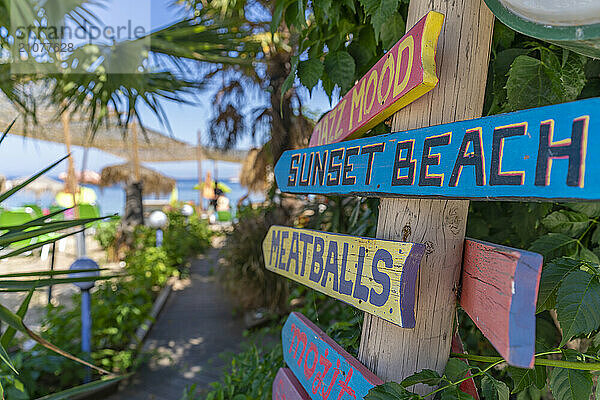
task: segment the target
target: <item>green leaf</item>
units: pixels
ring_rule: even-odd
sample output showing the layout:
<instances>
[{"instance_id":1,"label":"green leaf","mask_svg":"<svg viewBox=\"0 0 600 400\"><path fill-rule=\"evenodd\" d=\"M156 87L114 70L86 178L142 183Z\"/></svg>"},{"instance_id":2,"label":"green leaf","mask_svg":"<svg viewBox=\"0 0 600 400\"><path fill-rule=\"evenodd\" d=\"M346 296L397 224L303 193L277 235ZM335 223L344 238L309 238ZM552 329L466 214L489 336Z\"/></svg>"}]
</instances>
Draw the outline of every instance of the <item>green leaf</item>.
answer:
<instances>
[{"instance_id":1,"label":"green leaf","mask_svg":"<svg viewBox=\"0 0 600 400\"><path fill-rule=\"evenodd\" d=\"M69 156L67 155L41 171L35 174L19 185L16 186L1 195L0 196L0 203L4 201L15 193L17 192L39 177L47 172L66 159Z\"/></svg>"},{"instance_id":2,"label":"green leaf","mask_svg":"<svg viewBox=\"0 0 600 400\"><path fill-rule=\"evenodd\" d=\"M91 394L100 390L105 387L111 386L120 381L131 375L129 374L127 375L119 376L95 381L85 384L78 386L73 387L61 392L52 394L39 398L37 400L67 400L73 398L77 395L81 395L86 393Z\"/></svg>"},{"instance_id":3,"label":"green leaf","mask_svg":"<svg viewBox=\"0 0 600 400\"><path fill-rule=\"evenodd\" d=\"M284 8L289 4L289 0L276 0L270 25L270 31L273 35L277 30L281 22L283 15Z\"/></svg>"},{"instance_id":4,"label":"green leaf","mask_svg":"<svg viewBox=\"0 0 600 400\"><path fill-rule=\"evenodd\" d=\"M559 322L563 333L563 337L560 346L563 345L576 335L589 333L597 329L600 325L600 283L596 276L580 270L569 273L558 289L556 302L557 316Z\"/></svg>"},{"instance_id":5,"label":"green leaf","mask_svg":"<svg viewBox=\"0 0 600 400\"><path fill-rule=\"evenodd\" d=\"M81 282L85 282L107 280L122 276L124 276L119 274L113 274L115 275L84 277L50 278L31 280L0 280L0 292L9 291L13 292L16 291L28 291L32 289L53 285Z\"/></svg>"},{"instance_id":6,"label":"green leaf","mask_svg":"<svg viewBox=\"0 0 600 400\"><path fill-rule=\"evenodd\" d=\"M37 237L49 233L51 233L66 229L83 225L92 222L104 219L104 217L97 218L93 218L76 220L60 221L56 221L50 222L35 228L24 231L16 229L12 230L0 235L0 246L5 247L12 243Z\"/></svg>"},{"instance_id":7,"label":"green leaf","mask_svg":"<svg viewBox=\"0 0 600 400\"><path fill-rule=\"evenodd\" d=\"M590 373L586 371L554 367L550 376L550 387L553 397L557 400L580 400L589 399L592 392L592 378Z\"/></svg>"},{"instance_id":8,"label":"green leaf","mask_svg":"<svg viewBox=\"0 0 600 400\"><path fill-rule=\"evenodd\" d=\"M300 81L309 91L317 84L321 77L323 73L324 69L323 63L319 59L315 58L304 61L299 62L298 67L298 77Z\"/></svg>"},{"instance_id":9,"label":"green leaf","mask_svg":"<svg viewBox=\"0 0 600 400\"><path fill-rule=\"evenodd\" d=\"M550 74L547 67L539 60L526 55L521 55L516 57L510 68L506 85L507 93L507 111L511 111L564 102L562 83L559 79Z\"/></svg>"},{"instance_id":10,"label":"green leaf","mask_svg":"<svg viewBox=\"0 0 600 400\"><path fill-rule=\"evenodd\" d=\"M578 241L570 237L560 233L549 233L535 240L529 248L529 250L542 254L547 261L557 257L566 256L575 256L578 248Z\"/></svg>"},{"instance_id":11,"label":"green leaf","mask_svg":"<svg viewBox=\"0 0 600 400\"><path fill-rule=\"evenodd\" d=\"M6 254L0 255L0 260L3 259L12 257L44 246L45 245L53 243L67 237L78 233L83 232L83 230L79 230L73 232L62 235L45 241L39 242L21 247Z\"/></svg>"},{"instance_id":12,"label":"green leaf","mask_svg":"<svg viewBox=\"0 0 600 400\"><path fill-rule=\"evenodd\" d=\"M515 31L509 28L497 19L496 19L494 23L493 34L493 47L496 48L500 46L505 49L509 49L515 37Z\"/></svg>"},{"instance_id":13,"label":"green leaf","mask_svg":"<svg viewBox=\"0 0 600 400\"><path fill-rule=\"evenodd\" d=\"M474 400L473 396L471 396L471 395L461 391L457 385L453 385L445 389L441 392L441 400Z\"/></svg>"},{"instance_id":14,"label":"green leaf","mask_svg":"<svg viewBox=\"0 0 600 400\"><path fill-rule=\"evenodd\" d=\"M482 380L482 393L485 400L509 400L510 395L508 386L503 382L499 381L495 379L489 375L485 375Z\"/></svg>"},{"instance_id":15,"label":"green leaf","mask_svg":"<svg viewBox=\"0 0 600 400\"><path fill-rule=\"evenodd\" d=\"M600 227L597 226L594 230L594 231L591 237L591 240L594 244L599 245L600 245Z\"/></svg>"},{"instance_id":16,"label":"green leaf","mask_svg":"<svg viewBox=\"0 0 600 400\"><path fill-rule=\"evenodd\" d=\"M389 49L394 46L399 39L404 35L406 27L405 22L401 15L398 13L394 13L386 22L381 28L381 41L384 49Z\"/></svg>"},{"instance_id":17,"label":"green leaf","mask_svg":"<svg viewBox=\"0 0 600 400\"><path fill-rule=\"evenodd\" d=\"M324 61L324 65L327 75L333 83L338 85L342 90L344 92L351 88L354 82L355 66L354 58L346 51L338 51L333 53L328 53Z\"/></svg>"},{"instance_id":18,"label":"green leaf","mask_svg":"<svg viewBox=\"0 0 600 400\"><path fill-rule=\"evenodd\" d=\"M587 248L586 247L580 246L577 253L577 257L582 260L585 261L595 264L596 264L600 263L600 258L593 252Z\"/></svg>"},{"instance_id":19,"label":"green leaf","mask_svg":"<svg viewBox=\"0 0 600 400\"><path fill-rule=\"evenodd\" d=\"M565 101L573 101L578 97L586 83L585 70L585 65L588 59L566 49L563 49L563 59L561 67L558 71L558 75L565 92Z\"/></svg>"},{"instance_id":20,"label":"green leaf","mask_svg":"<svg viewBox=\"0 0 600 400\"><path fill-rule=\"evenodd\" d=\"M444 374L447 379L451 382L455 382L459 380L464 378L466 374L470 369L469 365L463 361L457 358L450 358L446 366Z\"/></svg>"},{"instance_id":21,"label":"green leaf","mask_svg":"<svg viewBox=\"0 0 600 400\"><path fill-rule=\"evenodd\" d=\"M570 203L566 204L569 208L573 210L584 214L591 218L600 217L600 202L578 202L576 203Z\"/></svg>"},{"instance_id":22,"label":"green leaf","mask_svg":"<svg viewBox=\"0 0 600 400\"><path fill-rule=\"evenodd\" d=\"M298 64L298 56L292 56L291 59L291 69L290 73L282 85L281 90L281 96L282 100L283 100L285 93L290 89L291 89L294 83L296 75L296 72ZM283 103L281 101L280 107L281 107ZM280 108L280 112L281 114L281 110Z\"/></svg>"},{"instance_id":23,"label":"green leaf","mask_svg":"<svg viewBox=\"0 0 600 400\"><path fill-rule=\"evenodd\" d=\"M533 385L539 389L543 388L546 384L547 370L545 366L535 366L534 369L527 369L523 368L509 367L508 371L514 383L512 393L517 393L522 391Z\"/></svg>"},{"instance_id":24,"label":"green leaf","mask_svg":"<svg viewBox=\"0 0 600 400\"><path fill-rule=\"evenodd\" d=\"M572 271L579 270L582 264L581 261L569 258L561 258L550 261L543 266L540 282L537 303L537 313L547 310L554 309L556 305L556 294L563 281Z\"/></svg>"},{"instance_id":25,"label":"green leaf","mask_svg":"<svg viewBox=\"0 0 600 400\"><path fill-rule=\"evenodd\" d=\"M441 382L441 378L439 374L435 371L429 369L425 369L408 377L403 380L401 384L404 387L408 387L420 383L425 384L431 386L437 386Z\"/></svg>"},{"instance_id":26,"label":"green leaf","mask_svg":"<svg viewBox=\"0 0 600 400\"><path fill-rule=\"evenodd\" d=\"M0 138L0 144L1 144L11 129L15 123L18 117L15 117L13 120L5 130ZM2 398L1 396L0 399Z\"/></svg>"},{"instance_id":27,"label":"green leaf","mask_svg":"<svg viewBox=\"0 0 600 400\"><path fill-rule=\"evenodd\" d=\"M36 277L54 276L61 275L65 275L73 272L69 270L51 270L53 271L45 270L37 270L39 271L23 272L10 273L4 274L0 274L0 279L11 278ZM111 270L108 268L94 268L92 269L87 269L77 270L78 273L89 272L99 272Z\"/></svg>"},{"instance_id":28,"label":"green leaf","mask_svg":"<svg viewBox=\"0 0 600 400\"><path fill-rule=\"evenodd\" d=\"M28 309L31 300L35 290L31 289L28 293L19 307L16 314L19 318L23 319ZM2 335L0 339L0 345L4 347L9 347L10 343L14 337L17 331L14 327L9 326Z\"/></svg>"},{"instance_id":29,"label":"green leaf","mask_svg":"<svg viewBox=\"0 0 600 400\"><path fill-rule=\"evenodd\" d=\"M520 392L517 396L517 400L540 400L541 398L541 390L534 386L531 386L525 390Z\"/></svg>"},{"instance_id":30,"label":"green leaf","mask_svg":"<svg viewBox=\"0 0 600 400\"><path fill-rule=\"evenodd\" d=\"M6 364L14 373L18 375L19 373L15 368L8 354L5 349L1 344L0 346L0 360Z\"/></svg>"},{"instance_id":31,"label":"green leaf","mask_svg":"<svg viewBox=\"0 0 600 400\"><path fill-rule=\"evenodd\" d=\"M368 394L364 398L364 400L417 400L421 398L417 395L408 391L402 386L395 382L388 382L381 385L375 387L369 390Z\"/></svg>"},{"instance_id":32,"label":"green leaf","mask_svg":"<svg viewBox=\"0 0 600 400\"><path fill-rule=\"evenodd\" d=\"M542 223L550 232L561 233L573 237L581 235L591 223L589 217L582 213L576 211L560 210L551 213L542 219Z\"/></svg>"},{"instance_id":33,"label":"green leaf","mask_svg":"<svg viewBox=\"0 0 600 400\"><path fill-rule=\"evenodd\" d=\"M398 0L380 0L375 8L373 10L372 4L369 4L369 8L367 12L371 17L371 23L373 27L375 33L375 37L379 38L384 25L393 14L397 12L398 8Z\"/></svg>"}]
</instances>

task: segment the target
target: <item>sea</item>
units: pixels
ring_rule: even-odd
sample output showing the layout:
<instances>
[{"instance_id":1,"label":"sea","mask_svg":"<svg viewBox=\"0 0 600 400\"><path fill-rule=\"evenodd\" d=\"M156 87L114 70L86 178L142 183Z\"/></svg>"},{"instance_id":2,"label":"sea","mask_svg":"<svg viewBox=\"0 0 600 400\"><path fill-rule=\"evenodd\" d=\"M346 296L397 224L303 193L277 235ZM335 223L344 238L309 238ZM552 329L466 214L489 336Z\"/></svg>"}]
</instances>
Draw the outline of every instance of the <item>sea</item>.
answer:
<instances>
[{"instance_id":1,"label":"sea","mask_svg":"<svg viewBox=\"0 0 600 400\"><path fill-rule=\"evenodd\" d=\"M82 185L94 189L97 195L97 204L99 205L102 215L123 214L125 202L125 195L124 186L120 185L116 185L102 188L95 185ZM19 207L25 204L36 204L43 208L47 208L54 203L54 194L44 194L38 198L33 193L23 190L2 202L2 207L6 209ZM178 193L178 200L185 202L191 201L196 205L198 201L198 191L193 188L199 182L195 179L178 179L176 182ZM232 210L235 214L237 201L248 193L247 189L235 181L230 181L221 179L218 181L227 185L232 191L225 194L229 199ZM264 201L264 196L257 194L251 194L246 201L255 203ZM144 199L151 199L168 200L171 195L152 196L145 196ZM14 177L8 177L8 179L14 179Z\"/></svg>"}]
</instances>

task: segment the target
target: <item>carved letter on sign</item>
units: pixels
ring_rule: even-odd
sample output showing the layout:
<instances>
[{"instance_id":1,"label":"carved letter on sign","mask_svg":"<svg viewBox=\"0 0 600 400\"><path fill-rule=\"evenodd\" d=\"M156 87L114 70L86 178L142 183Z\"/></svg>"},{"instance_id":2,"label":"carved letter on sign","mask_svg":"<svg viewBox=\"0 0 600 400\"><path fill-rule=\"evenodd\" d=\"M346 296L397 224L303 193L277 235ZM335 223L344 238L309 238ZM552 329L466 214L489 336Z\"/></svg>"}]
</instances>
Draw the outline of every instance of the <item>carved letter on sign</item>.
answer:
<instances>
[{"instance_id":1,"label":"carved letter on sign","mask_svg":"<svg viewBox=\"0 0 600 400\"><path fill-rule=\"evenodd\" d=\"M435 52L444 17L439 13L430 11L377 62L341 100L338 104L319 121L313 131L309 145L313 146L338 142L350 138L357 138L403 107L414 101L435 87L438 82L435 63Z\"/></svg>"},{"instance_id":2,"label":"carved letter on sign","mask_svg":"<svg viewBox=\"0 0 600 400\"><path fill-rule=\"evenodd\" d=\"M549 201L581 199L600 200L600 168L592 168L600 163L600 154L593 150L600 148L600 97L583 100L406 131L298 150L285 151L275 166L275 176L279 189L284 192L308 194L350 194L383 196L438 197L464 199L537 199Z\"/></svg>"},{"instance_id":3,"label":"carved letter on sign","mask_svg":"<svg viewBox=\"0 0 600 400\"><path fill-rule=\"evenodd\" d=\"M406 328L413 328L415 324L414 310L416 277L420 261L424 253L425 245L386 240L373 239L272 225L263 243L263 251L266 268L347 303L355 307Z\"/></svg>"},{"instance_id":4,"label":"carved letter on sign","mask_svg":"<svg viewBox=\"0 0 600 400\"><path fill-rule=\"evenodd\" d=\"M284 359L287 364L310 397L315 400L362 399L372 387L382 384L384 382L376 376L330 338L320 329L300 313L292 312L283 327L282 332L282 340Z\"/></svg>"}]
</instances>

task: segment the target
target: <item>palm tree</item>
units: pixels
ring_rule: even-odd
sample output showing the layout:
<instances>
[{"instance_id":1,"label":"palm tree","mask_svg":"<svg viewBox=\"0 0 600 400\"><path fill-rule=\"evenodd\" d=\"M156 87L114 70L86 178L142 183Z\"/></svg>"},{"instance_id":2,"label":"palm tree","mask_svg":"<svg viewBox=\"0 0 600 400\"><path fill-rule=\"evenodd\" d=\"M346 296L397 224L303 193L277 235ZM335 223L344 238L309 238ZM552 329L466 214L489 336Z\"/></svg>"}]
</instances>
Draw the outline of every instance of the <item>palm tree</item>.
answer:
<instances>
[{"instance_id":1,"label":"palm tree","mask_svg":"<svg viewBox=\"0 0 600 400\"><path fill-rule=\"evenodd\" d=\"M238 63L213 63L212 70L206 77L212 79L220 79L221 84L213 99L214 117L210 124L209 136L212 143L225 148L233 147L242 137L250 135L256 139L269 140L270 155L271 163L277 160L283 151L290 148L305 146L312 127L312 121L303 115L302 100L291 86L288 77L295 61L293 57L293 36L284 24L271 33L271 17L276 10L272 9L275 2L264 0L189 0L185 1L191 9L208 17L202 23L227 34L233 34L240 28L251 33L254 41L260 43L260 47L249 63L249 55L243 52L234 54ZM234 26L227 26L223 21L238 21ZM256 138L261 132L267 134L260 138ZM248 108L249 98L251 103L256 105ZM286 86L290 86L289 90L281 90Z\"/></svg>"}]
</instances>

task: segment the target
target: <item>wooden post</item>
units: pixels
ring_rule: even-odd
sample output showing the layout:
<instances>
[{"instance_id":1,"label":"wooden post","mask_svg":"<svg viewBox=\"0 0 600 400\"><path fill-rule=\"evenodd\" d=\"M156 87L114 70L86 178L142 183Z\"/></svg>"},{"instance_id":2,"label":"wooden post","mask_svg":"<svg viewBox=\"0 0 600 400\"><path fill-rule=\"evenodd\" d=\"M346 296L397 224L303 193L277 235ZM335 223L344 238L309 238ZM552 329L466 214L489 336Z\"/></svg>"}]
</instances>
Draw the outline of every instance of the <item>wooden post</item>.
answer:
<instances>
[{"instance_id":1,"label":"wooden post","mask_svg":"<svg viewBox=\"0 0 600 400\"><path fill-rule=\"evenodd\" d=\"M202 159L201 136L201 132L199 129L197 132L197 158L198 180L198 215L200 215L203 208L203 199L202 192L203 194L202 181Z\"/></svg>"},{"instance_id":2,"label":"wooden post","mask_svg":"<svg viewBox=\"0 0 600 400\"><path fill-rule=\"evenodd\" d=\"M426 252L421 264L417 286L416 325L414 329L403 329L370 314L365 314L359 354L359 359L378 376L386 381L390 380L399 381L425 368L442 372L448 359L453 335L452 329L455 312L456 286L460 271L469 201L465 200L413 199L388 199L381 199L377 237L426 244ZM494 17L481 0L411 0L406 26L411 26L431 9L445 14L445 20L437 49L439 86L421 99L396 113L393 120L393 132L479 117L482 111ZM426 393L430 390L422 386L414 388L417 393Z\"/></svg>"},{"instance_id":3,"label":"wooden post","mask_svg":"<svg viewBox=\"0 0 600 400\"><path fill-rule=\"evenodd\" d=\"M132 151L132 160L134 172L135 179L136 183L141 181L141 176L139 156L138 151L139 151L138 146L138 141L137 122L134 120L132 123L132 142L133 146Z\"/></svg>"},{"instance_id":4,"label":"wooden post","mask_svg":"<svg viewBox=\"0 0 600 400\"><path fill-rule=\"evenodd\" d=\"M77 203L76 201L77 181L73 157L71 150L70 120L70 112L66 109L61 116L62 123L63 127L63 132L65 143L66 148L68 155L68 161L66 185L67 191L72 194L72 198L76 219L78 216L78 211L76 207Z\"/></svg>"}]
</instances>

